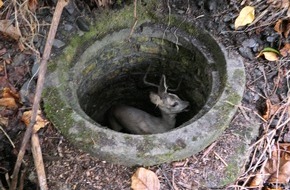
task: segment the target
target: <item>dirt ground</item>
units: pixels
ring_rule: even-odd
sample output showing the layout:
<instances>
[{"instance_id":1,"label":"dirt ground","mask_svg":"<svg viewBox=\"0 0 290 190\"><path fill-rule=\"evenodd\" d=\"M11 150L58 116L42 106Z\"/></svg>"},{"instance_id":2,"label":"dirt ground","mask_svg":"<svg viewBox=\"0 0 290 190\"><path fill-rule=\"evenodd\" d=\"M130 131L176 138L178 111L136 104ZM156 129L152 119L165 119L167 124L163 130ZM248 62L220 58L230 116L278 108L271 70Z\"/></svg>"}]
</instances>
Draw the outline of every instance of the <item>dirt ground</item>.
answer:
<instances>
[{"instance_id":1,"label":"dirt ground","mask_svg":"<svg viewBox=\"0 0 290 190\"><path fill-rule=\"evenodd\" d=\"M243 126L249 126L253 120L258 120L263 123L258 116L265 114L266 100L270 100L272 104L283 104L288 101L288 56L282 58L278 61L268 61L263 58L256 58L259 52L266 47L281 49L288 39L274 30L274 26L278 19L286 18L286 11L282 11L277 5L265 0L258 1L212 0L171 0L161 2L157 10L161 14L177 14L187 19L188 22L194 22L207 30L223 44L228 51L238 51L243 58L246 71L246 88L242 103L230 126L218 140L208 149L186 159L171 163L167 163L146 168L156 173L161 183L161 190L174 189L243 189L236 186L243 184L243 178L239 179L227 186L218 186L206 187L197 180L213 178L213 184L217 184L220 178L225 176L224 172L225 164L221 158L227 159L227 156L235 154L235 136L233 131L243 130ZM128 167L111 164L93 157L70 144L50 123L48 126L40 130L39 135L46 171L49 189L69 190L74 189L101 189L105 190L116 189L130 189L131 177L138 167ZM0 106L1 125L15 145L14 149L1 129L0 136L0 168L1 188L8 188L7 175L11 175L26 126L21 120L22 113L31 108L35 87L36 79L31 79L37 69L35 52L31 49L22 46L10 37L0 32L0 88L8 87L21 95L21 100L16 109L8 109ZM69 40L67 33L76 33L80 35L88 30L90 24L95 17L109 9L115 11L130 3L126 1L120 5L114 4L107 8L99 7L92 1L85 1L75 0L63 13L53 49L52 57L59 54ZM32 37L34 48L42 52L45 42L44 36L47 34L51 20L55 1L54 0L39 1L39 8L36 13L40 26L38 35ZM258 22L250 26L237 31L234 28L234 20L245 5L253 5L256 9L256 15L261 17ZM37 189L37 178L30 149L27 146L27 153L24 159L24 166L21 171L25 174L25 189ZM281 142L290 142L289 125L286 124L283 130L278 130L273 140ZM14 18L13 10L2 8L0 10L1 21L7 18ZM264 134L268 125L260 124L261 135ZM269 126L274 128L279 119L277 115ZM208 171L213 171L212 176L205 176ZM258 161L250 155L249 160ZM4 122L3 118L8 118ZM4 3L8 6L9 2Z\"/></svg>"}]
</instances>

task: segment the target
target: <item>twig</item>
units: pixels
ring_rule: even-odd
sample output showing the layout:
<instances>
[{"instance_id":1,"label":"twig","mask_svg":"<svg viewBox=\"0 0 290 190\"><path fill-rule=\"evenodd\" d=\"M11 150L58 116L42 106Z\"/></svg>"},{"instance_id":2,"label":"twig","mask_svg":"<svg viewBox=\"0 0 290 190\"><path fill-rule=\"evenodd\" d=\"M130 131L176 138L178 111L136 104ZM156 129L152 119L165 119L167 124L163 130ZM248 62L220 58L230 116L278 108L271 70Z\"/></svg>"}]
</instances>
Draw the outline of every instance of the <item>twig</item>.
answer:
<instances>
[{"instance_id":1,"label":"twig","mask_svg":"<svg viewBox=\"0 0 290 190\"><path fill-rule=\"evenodd\" d=\"M134 23L132 27L130 32L129 39L130 39L134 32L138 21L137 12L137 0L134 0Z\"/></svg>"},{"instance_id":2,"label":"twig","mask_svg":"<svg viewBox=\"0 0 290 190\"><path fill-rule=\"evenodd\" d=\"M175 170L172 170L172 183L174 190L178 190L179 189L176 184L175 181Z\"/></svg>"},{"instance_id":3,"label":"twig","mask_svg":"<svg viewBox=\"0 0 290 190\"><path fill-rule=\"evenodd\" d=\"M27 174L27 170L25 167L25 169L21 171L21 173L20 177L18 190L23 190L24 188L24 184L25 178Z\"/></svg>"},{"instance_id":4,"label":"twig","mask_svg":"<svg viewBox=\"0 0 290 190\"><path fill-rule=\"evenodd\" d=\"M56 33L60 18L63 8L67 5L69 0L59 0L56 7L52 20L52 22L48 35L44 50L43 56L41 61L39 74L34 101L33 103L31 120L29 125L24 135L21 147L15 165L12 177L12 182L10 188L10 190L16 190L19 170L24 156L27 144L28 143L31 136L33 127L36 121L37 112L39 108L39 103L41 98L41 94L42 94L45 75L47 68L47 62L49 58L50 55L53 42Z\"/></svg>"},{"instance_id":5,"label":"twig","mask_svg":"<svg viewBox=\"0 0 290 190\"><path fill-rule=\"evenodd\" d=\"M157 165L158 168L161 172L165 179L166 182L167 180L167 183L170 187L171 189L175 189L174 188L170 182L170 181L165 173L162 169L163 168L161 168L158 166Z\"/></svg>"},{"instance_id":6,"label":"twig","mask_svg":"<svg viewBox=\"0 0 290 190\"><path fill-rule=\"evenodd\" d=\"M202 157L201 158L201 159L207 156L213 148L215 145L216 147L217 141L214 142L208 147L206 149L203 153Z\"/></svg>"},{"instance_id":7,"label":"twig","mask_svg":"<svg viewBox=\"0 0 290 190\"><path fill-rule=\"evenodd\" d=\"M33 134L31 139L32 143L32 147L31 148L34 159L34 161L37 173L39 184L39 185L41 188L41 190L46 190L48 189L47 184L45 172L44 165L43 161L41 148L40 146L38 134Z\"/></svg>"},{"instance_id":8,"label":"twig","mask_svg":"<svg viewBox=\"0 0 290 190\"><path fill-rule=\"evenodd\" d=\"M7 138L11 144L14 149L15 147L15 146L13 142L3 128L0 126L0 129L4 134Z\"/></svg>"},{"instance_id":9,"label":"twig","mask_svg":"<svg viewBox=\"0 0 290 190\"><path fill-rule=\"evenodd\" d=\"M213 152L223 164L227 167L228 167L228 165L222 157L214 151Z\"/></svg>"},{"instance_id":10,"label":"twig","mask_svg":"<svg viewBox=\"0 0 290 190\"><path fill-rule=\"evenodd\" d=\"M0 179L0 189L5 190L6 190L3 185Z\"/></svg>"},{"instance_id":11,"label":"twig","mask_svg":"<svg viewBox=\"0 0 290 190\"><path fill-rule=\"evenodd\" d=\"M169 2L169 0L167 0L168 14L168 21L167 26L163 33L162 40L162 44L163 42L163 41L165 37L166 33L168 30L171 24L171 8Z\"/></svg>"}]
</instances>

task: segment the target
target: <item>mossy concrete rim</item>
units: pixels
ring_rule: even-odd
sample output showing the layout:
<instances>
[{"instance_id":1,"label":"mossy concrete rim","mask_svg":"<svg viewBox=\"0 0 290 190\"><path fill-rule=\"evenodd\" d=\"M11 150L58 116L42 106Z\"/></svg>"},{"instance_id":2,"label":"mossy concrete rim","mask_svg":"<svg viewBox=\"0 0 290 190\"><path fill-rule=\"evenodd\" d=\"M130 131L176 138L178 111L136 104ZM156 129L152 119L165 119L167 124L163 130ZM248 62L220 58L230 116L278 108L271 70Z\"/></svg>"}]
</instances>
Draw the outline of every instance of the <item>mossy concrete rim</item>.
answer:
<instances>
[{"instance_id":1,"label":"mossy concrete rim","mask_svg":"<svg viewBox=\"0 0 290 190\"><path fill-rule=\"evenodd\" d=\"M245 74L243 64L241 58L235 52L227 52L220 46L223 55L226 61L226 76L225 87L219 99L209 111L196 120L193 118L178 128L163 134L143 135L133 135L116 132L100 126L83 112L78 103L77 98L70 93L75 86L71 81L71 66L82 52L82 48L87 45L90 41L100 39L113 31L132 27L131 23L123 20L131 20L131 17L125 16L127 11L133 10L129 8L109 16L113 19L114 27L105 19L99 21L90 32L81 37L75 37L64 51L61 56L53 60L49 69L44 94L44 105L47 116L62 133L67 138L75 145L106 161L129 166L136 165L144 165L148 166L180 159L190 156L202 150L219 137L228 126L237 108L235 105L239 104L242 98L245 82ZM188 24L181 29L194 36L198 42L208 48L211 48L205 42L201 41L203 36L211 36L206 32L196 28L192 24ZM211 43L219 46L217 42L212 38ZM149 19L151 23L158 22L155 20ZM148 22L148 18L144 18L144 22ZM178 22L171 24L179 26Z\"/></svg>"}]
</instances>

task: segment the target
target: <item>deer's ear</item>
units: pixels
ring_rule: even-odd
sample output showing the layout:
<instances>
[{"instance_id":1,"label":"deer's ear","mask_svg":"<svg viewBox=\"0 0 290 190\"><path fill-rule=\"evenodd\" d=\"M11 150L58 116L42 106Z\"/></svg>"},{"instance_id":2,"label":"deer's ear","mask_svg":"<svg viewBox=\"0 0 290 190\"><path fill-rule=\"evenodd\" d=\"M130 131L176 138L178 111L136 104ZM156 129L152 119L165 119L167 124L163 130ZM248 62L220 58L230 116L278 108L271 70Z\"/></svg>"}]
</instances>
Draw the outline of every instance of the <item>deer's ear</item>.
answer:
<instances>
[{"instance_id":1,"label":"deer's ear","mask_svg":"<svg viewBox=\"0 0 290 190\"><path fill-rule=\"evenodd\" d=\"M162 101L159 95L155 93L151 92L150 94L150 98L151 102L158 106L158 105L162 104Z\"/></svg>"},{"instance_id":2,"label":"deer's ear","mask_svg":"<svg viewBox=\"0 0 290 190\"><path fill-rule=\"evenodd\" d=\"M167 92L167 88L168 88L166 84L166 79L165 75L162 75L162 77L160 81L158 92L161 93L166 93Z\"/></svg>"}]
</instances>

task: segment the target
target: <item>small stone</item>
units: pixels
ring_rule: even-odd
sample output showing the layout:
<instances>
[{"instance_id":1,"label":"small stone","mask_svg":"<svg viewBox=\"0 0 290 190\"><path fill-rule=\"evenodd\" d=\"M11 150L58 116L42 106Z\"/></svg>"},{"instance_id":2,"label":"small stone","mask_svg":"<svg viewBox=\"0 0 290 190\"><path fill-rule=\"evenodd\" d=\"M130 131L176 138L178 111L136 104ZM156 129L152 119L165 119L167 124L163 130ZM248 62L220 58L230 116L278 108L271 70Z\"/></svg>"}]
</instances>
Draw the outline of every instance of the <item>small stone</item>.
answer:
<instances>
[{"instance_id":1,"label":"small stone","mask_svg":"<svg viewBox=\"0 0 290 190\"><path fill-rule=\"evenodd\" d=\"M69 24L65 24L64 29L67 31L71 31L73 27L73 26Z\"/></svg>"},{"instance_id":2,"label":"small stone","mask_svg":"<svg viewBox=\"0 0 290 190\"><path fill-rule=\"evenodd\" d=\"M256 46L257 44L256 40L252 39L247 39L242 42L242 46L246 48L247 47L251 47L251 48Z\"/></svg>"},{"instance_id":3,"label":"small stone","mask_svg":"<svg viewBox=\"0 0 290 190\"><path fill-rule=\"evenodd\" d=\"M183 10L178 10L177 13L180 14L184 14L186 12Z\"/></svg>"},{"instance_id":4,"label":"small stone","mask_svg":"<svg viewBox=\"0 0 290 190\"><path fill-rule=\"evenodd\" d=\"M60 48L66 45L65 44L63 41L56 39L55 40L54 38L53 47Z\"/></svg>"},{"instance_id":5,"label":"small stone","mask_svg":"<svg viewBox=\"0 0 290 190\"><path fill-rule=\"evenodd\" d=\"M76 23L79 29L85 32L89 31L89 25L83 18L79 17L78 19L77 17Z\"/></svg>"},{"instance_id":6,"label":"small stone","mask_svg":"<svg viewBox=\"0 0 290 190\"><path fill-rule=\"evenodd\" d=\"M77 31L78 36L83 36L84 34L84 32L79 30L78 33Z\"/></svg>"},{"instance_id":7,"label":"small stone","mask_svg":"<svg viewBox=\"0 0 290 190\"><path fill-rule=\"evenodd\" d=\"M230 28L233 30L235 30L235 28L234 24L230 24Z\"/></svg>"},{"instance_id":8,"label":"small stone","mask_svg":"<svg viewBox=\"0 0 290 190\"><path fill-rule=\"evenodd\" d=\"M277 36L268 36L266 39L266 41L271 43L275 41L277 38Z\"/></svg>"},{"instance_id":9,"label":"small stone","mask_svg":"<svg viewBox=\"0 0 290 190\"><path fill-rule=\"evenodd\" d=\"M21 101L24 105L31 106L34 96L34 95L33 91L34 93L36 86L36 82L32 79L32 80L30 79L26 81L22 86L20 90L20 93Z\"/></svg>"},{"instance_id":10,"label":"small stone","mask_svg":"<svg viewBox=\"0 0 290 190\"><path fill-rule=\"evenodd\" d=\"M206 1L205 5L205 9L207 9L209 11L214 11L216 9L217 5L217 1L215 0L208 0L210 1Z\"/></svg>"},{"instance_id":11,"label":"small stone","mask_svg":"<svg viewBox=\"0 0 290 190\"><path fill-rule=\"evenodd\" d=\"M263 74L262 73L260 69L256 68L254 71L255 75L259 77Z\"/></svg>"},{"instance_id":12,"label":"small stone","mask_svg":"<svg viewBox=\"0 0 290 190\"><path fill-rule=\"evenodd\" d=\"M254 55L250 48L248 48L240 47L239 50L240 54L245 58L252 60L253 60L255 56Z\"/></svg>"},{"instance_id":13,"label":"small stone","mask_svg":"<svg viewBox=\"0 0 290 190\"><path fill-rule=\"evenodd\" d=\"M65 7L65 8L70 15L72 15L74 13L75 9L73 2L74 1L69 1L69 2Z\"/></svg>"},{"instance_id":14,"label":"small stone","mask_svg":"<svg viewBox=\"0 0 290 190\"><path fill-rule=\"evenodd\" d=\"M284 141L286 142L290 142L290 133L288 132L284 134Z\"/></svg>"},{"instance_id":15,"label":"small stone","mask_svg":"<svg viewBox=\"0 0 290 190\"><path fill-rule=\"evenodd\" d=\"M232 15L228 14L223 17L223 22L228 22L232 20L233 19Z\"/></svg>"},{"instance_id":16,"label":"small stone","mask_svg":"<svg viewBox=\"0 0 290 190\"><path fill-rule=\"evenodd\" d=\"M14 57L13 61L13 65L18 66L24 63L22 62L24 61L26 56L22 53L20 53Z\"/></svg>"}]
</instances>

